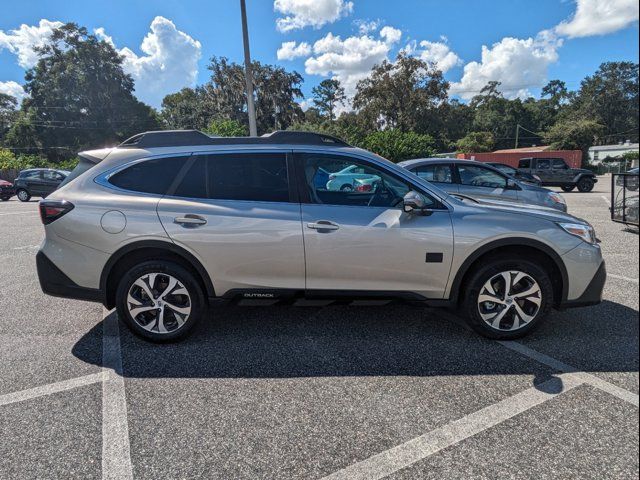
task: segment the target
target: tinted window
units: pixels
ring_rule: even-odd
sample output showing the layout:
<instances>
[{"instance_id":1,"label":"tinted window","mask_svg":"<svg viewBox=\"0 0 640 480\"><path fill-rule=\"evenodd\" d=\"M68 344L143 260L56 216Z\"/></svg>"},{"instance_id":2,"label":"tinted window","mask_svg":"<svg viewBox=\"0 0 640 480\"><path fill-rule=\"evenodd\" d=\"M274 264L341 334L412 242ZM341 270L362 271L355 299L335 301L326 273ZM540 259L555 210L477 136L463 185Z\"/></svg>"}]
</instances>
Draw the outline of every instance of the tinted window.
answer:
<instances>
[{"instance_id":1,"label":"tinted window","mask_svg":"<svg viewBox=\"0 0 640 480\"><path fill-rule=\"evenodd\" d=\"M48 181L60 181L64 179L63 175L57 172L53 171L44 171L43 174L43 178Z\"/></svg>"},{"instance_id":2,"label":"tinted window","mask_svg":"<svg viewBox=\"0 0 640 480\"><path fill-rule=\"evenodd\" d=\"M333 155L311 154L301 154L305 181L311 202L318 204L373 207L398 207L402 204L403 196L412 189L411 185L397 178L379 167L348 157ZM436 202L425 194L429 206L435 206Z\"/></svg>"},{"instance_id":3,"label":"tinted window","mask_svg":"<svg viewBox=\"0 0 640 480\"><path fill-rule=\"evenodd\" d=\"M537 162L537 168L540 169L550 169L551 167L551 160L549 159L538 159Z\"/></svg>"},{"instance_id":4,"label":"tinted window","mask_svg":"<svg viewBox=\"0 0 640 480\"><path fill-rule=\"evenodd\" d=\"M37 179L41 178L40 173L40 171L35 170L37 171L34 171L24 172L19 175L20 178L31 179Z\"/></svg>"},{"instance_id":5,"label":"tinted window","mask_svg":"<svg viewBox=\"0 0 640 480\"><path fill-rule=\"evenodd\" d=\"M519 168L530 168L530 159L521 159L519 162Z\"/></svg>"},{"instance_id":6,"label":"tinted window","mask_svg":"<svg viewBox=\"0 0 640 480\"><path fill-rule=\"evenodd\" d=\"M115 186L123 189L138 192L164 195L176 177L179 171L188 157L172 157L148 160L137 163L117 173L110 177L109 182Z\"/></svg>"},{"instance_id":7,"label":"tinted window","mask_svg":"<svg viewBox=\"0 0 640 480\"><path fill-rule=\"evenodd\" d=\"M516 169L513 168L507 165L501 164L492 164L493 166L502 172L507 174L512 175L516 173Z\"/></svg>"},{"instance_id":8,"label":"tinted window","mask_svg":"<svg viewBox=\"0 0 640 480\"><path fill-rule=\"evenodd\" d=\"M558 170L561 169L566 169L568 168L566 164L563 159L553 159L553 168Z\"/></svg>"},{"instance_id":9,"label":"tinted window","mask_svg":"<svg viewBox=\"0 0 640 480\"><path fill-rule=\"evenodd\" d=\"M289 187L285 154L278 153L259 154L226 154L197 156L195 161L175 191L174 195L184 197L247 201L289 202Z\"/></svg>"},{"instance_id":10,"label":"tinted window","mask_svg":"<svg viewBox=\"0 0 640 480\"><path fill-rule=\"evenodd\" d=\"M498 173L483 167L472 165L458 165L458 169L460 177L461 184L470 186L494 188L506 188L506 179Z\"/></svg>"},{"instance_id":11,"label":"tinted window","mask_svg":"<svg viewBox=\"0 0 640 480\"><path fill-rule=\"evenodd\" d=\"M448 164L440 164L436 165L426 165L417 167L412 170L418 176L430 182L441 183L453 183L451 169Z\"/></svg>"}]
</instances>

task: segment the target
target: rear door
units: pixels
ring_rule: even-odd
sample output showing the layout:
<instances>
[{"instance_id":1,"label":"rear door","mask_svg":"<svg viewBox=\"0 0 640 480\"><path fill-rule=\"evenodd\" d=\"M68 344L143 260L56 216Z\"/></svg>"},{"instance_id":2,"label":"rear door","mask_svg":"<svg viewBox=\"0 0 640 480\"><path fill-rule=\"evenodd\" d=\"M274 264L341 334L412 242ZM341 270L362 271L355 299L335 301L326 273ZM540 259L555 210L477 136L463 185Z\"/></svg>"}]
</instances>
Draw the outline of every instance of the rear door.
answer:
<instances>
[{"instance_id":1,"label":"rear door","mask_svg":"<svg viewBox=\"0 0 640 480\"><path fill-rule=\"evenodd\" d=\"M514 201L518 200L517 190L508 188L507 176L495 170L481 165L461 164L456 164L459 181L459 193L467 195L475 198L491 200Z\"/></svg>"},{"instance_id":2,"label":"rear door","mask_svg":"<svg viewBox=\"0 0 640 480\"><path fill-rule=\"evenodd\" d=\"M450 194L459 193L458 184L453 181L455 177L454 172L453 165L444 162L442 163L431 163L417 166L411 169L412 172L421 178L437 186Z\"/></svg>"},{"instance_id":3,"label":"rear door","mask_svg":"<svg viewBox=\"0 0 640 480\"><path fill-rule=\"evenodd\" d=\"M58 185L63 181L65 177L60 173L54 170L44 170L42 173L43 177L42 190L42 195L48 195L57 189Z\"/></svg>"},{"instance_id":4,"label":"rear door","mask_svg":"<svg viewBox=\"0 0 640 480\"><path fill-rule=\"evenodd\" d=\"M163 226L173 241L195 254L201 261L210 275L217 295L222 295L232 290L237 290L304 289L305 270L300 208L295 189L291 188L291 168L286 151L255 152L196 153L167 194L158 204L158 213Z\"/></svg>"}]
</instances>

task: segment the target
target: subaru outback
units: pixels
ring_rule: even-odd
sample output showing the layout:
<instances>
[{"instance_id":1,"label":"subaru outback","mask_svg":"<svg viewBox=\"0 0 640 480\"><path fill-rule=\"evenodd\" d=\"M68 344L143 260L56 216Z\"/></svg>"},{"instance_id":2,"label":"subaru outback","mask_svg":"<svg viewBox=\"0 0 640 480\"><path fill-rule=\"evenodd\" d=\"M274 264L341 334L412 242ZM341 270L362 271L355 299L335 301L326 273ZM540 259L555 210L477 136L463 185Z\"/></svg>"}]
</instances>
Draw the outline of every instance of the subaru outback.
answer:
<instances>
[{"instance_id":1,"label":"subaru outback","mask_svg":"<svg viewBox=\"0 0 640 480\"><path fill-rule=\"evenodd\" d=\"M140 133L114 148L81 152L79 165L55 192L39 204L46 235L36 258L42 291L50 295L101 302L106 308L116 308L119 316L135 333L152 341L171 341L185 336L212 306L243 299L259 299L263 303L297 302L301 299L401 299L432 307L452 307L479 333L491 338L514 339L538 327L550 309L599 304L607 274L593 228L587 222L556 210L484 203L451 195L388 160L325 135L301 132L276 132L264 137L212 138L196 130ZM340 172L353 165L376 180L368 189L335 190L326 186L327 173Z\"/></svg>"}]
</instances>

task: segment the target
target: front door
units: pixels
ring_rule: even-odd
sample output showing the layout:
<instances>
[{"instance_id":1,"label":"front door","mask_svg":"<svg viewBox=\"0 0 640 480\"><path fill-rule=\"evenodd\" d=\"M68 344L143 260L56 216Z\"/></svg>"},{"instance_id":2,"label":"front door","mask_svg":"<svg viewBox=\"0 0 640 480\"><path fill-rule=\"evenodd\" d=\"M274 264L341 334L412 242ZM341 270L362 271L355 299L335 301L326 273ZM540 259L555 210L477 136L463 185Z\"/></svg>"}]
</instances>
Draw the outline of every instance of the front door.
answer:
<instances>
[{"instance_id":1,"label":"front door","mask_svg":"<svg viewBox=\"0 0 640 480\"><path fill-rule=\"evenodd\" d=\"M489 200L497 200L511 202L518 202L517 190L508 187L508 178L504 175L493 170L480 165L461 164L457 164L457 168L459 177L459 193L467 195L475 198Z\"/></svg>"},{"instance_id":2,"label":"front door","mask_svg":"<svg viewBox=\"0 0 640 480\"><path fill-rule=\"evenodd\" d=\"M555 181L559 184L572 184L574 175L562 158L556 158L552 160L553 177Z\"/></svg>"},{"instance_id":3,"label":"front door","mask_svg":"<svg viewBox=\"0 0 640 480\"><path fill-rule=\"evenodd\" d=\"M426 196L434 210L430 216L422 216L405 213L402 208L402 200L407 191L419 189L383 167L366 160L350 156L315 153L298 153L296 158L299 175L306 264L306 287L308 291L395 292L414 292L429 298L442 298L448 279L452 258L453 233L449 211L434 198ZM323 172L338 172L352 165L362 167L377 180L357 187L352 191L333 190L320 186L315 177Z\"/></svg>"},{"instance_id":4,"label":"front door","mask_svg":"<svg viewBox=\"0 0 640 480\"><path fill-rule=\"evenodd\" d=\"M552 159L548 158L539 158L534 160L536 164L535 174L539 176L541 180L543 185L556 185L552 168Z\"/></svg>"},{"instance_id":5,"label":"front door","mask_svg":"<svg viewBox=\"0 0 640 480\"><path fill-rule=\"evenodd\" d=\"M286 153L255 153L194 154L182 180L176 179L168 194L158 203L158 213L163 226L172 240L190 250L201 260L211 277L216 294L220 296L232 290L253 291L258 292L273 289L304 289L304 252L299 203L292 198L289 183L290 178Z\"/></svg>"}]
</instances>

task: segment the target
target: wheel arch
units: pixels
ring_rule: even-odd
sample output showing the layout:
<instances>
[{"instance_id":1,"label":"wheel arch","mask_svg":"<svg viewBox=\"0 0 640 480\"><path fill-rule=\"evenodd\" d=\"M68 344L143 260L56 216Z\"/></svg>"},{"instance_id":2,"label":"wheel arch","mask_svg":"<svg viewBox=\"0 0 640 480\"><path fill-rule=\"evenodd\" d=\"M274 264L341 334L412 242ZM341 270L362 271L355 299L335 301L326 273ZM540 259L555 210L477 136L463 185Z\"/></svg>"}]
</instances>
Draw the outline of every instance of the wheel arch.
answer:
<instances>
[{"instance_id":1,"label":"wheel arch","mask_svg":"<svg viewBox=\"0 0 640 480\"><path fill-rule=\"evenodd\" d=\"M118 276L123 274L134 265L146 260L167 260L176 262L192 271L200 283L206 298L215 298L215 291L209 275L200 261L192 254L185 249L171 242L158 240L142 240L123 246L112 255L103 268L100 279L100 289L104 294L104 300L106 308L113 308L115 304L115 295Z\"/></svg>"},{"instance_id":2,"label":"wheel arch","mask_svg":"<svg viewBox=\"0 0 640 480\"><path fill-rule=\"evenodd\" d=\"M496 254L502 254L510 252L517 256L527 257L532 256L546 264L547 268L551 269L550 278L554 288L554 306L558 306L566 300L568 292L568 273L560 255L549 246L542 242L524 237L515 237L513 238L495 240L481 246L466 258L456 273L450 289L450 300L453 304L457 304L460 297L460 290L474 270L485 259Z\"/></svg>"}]
</instances>

